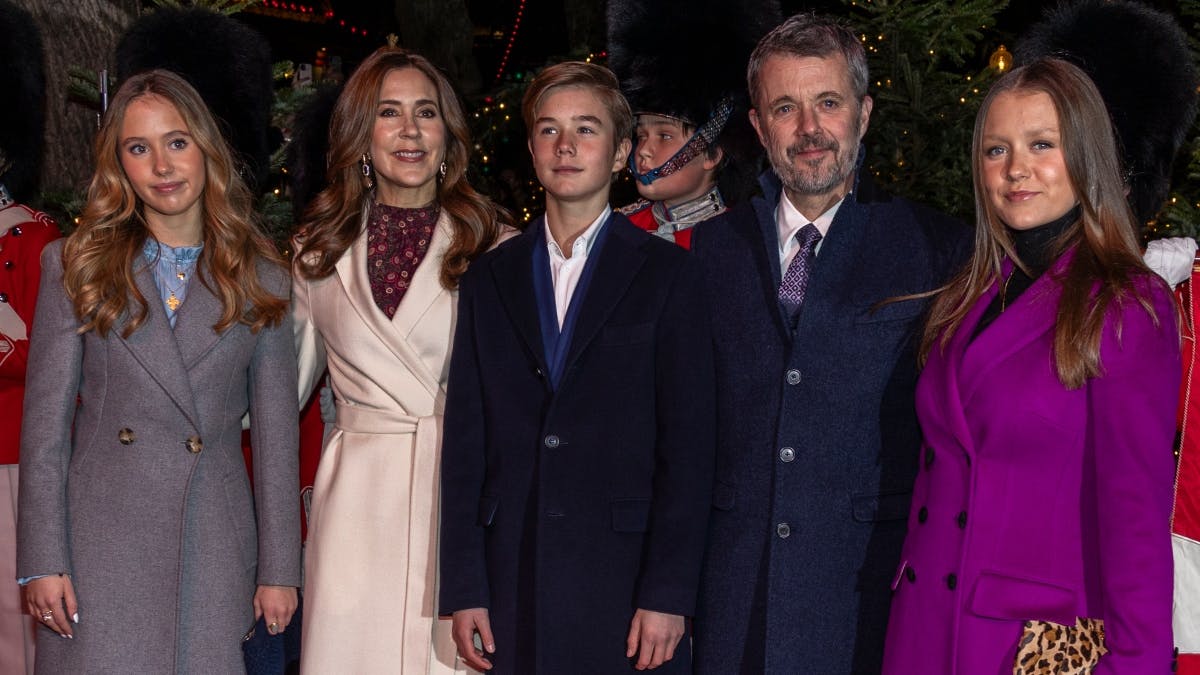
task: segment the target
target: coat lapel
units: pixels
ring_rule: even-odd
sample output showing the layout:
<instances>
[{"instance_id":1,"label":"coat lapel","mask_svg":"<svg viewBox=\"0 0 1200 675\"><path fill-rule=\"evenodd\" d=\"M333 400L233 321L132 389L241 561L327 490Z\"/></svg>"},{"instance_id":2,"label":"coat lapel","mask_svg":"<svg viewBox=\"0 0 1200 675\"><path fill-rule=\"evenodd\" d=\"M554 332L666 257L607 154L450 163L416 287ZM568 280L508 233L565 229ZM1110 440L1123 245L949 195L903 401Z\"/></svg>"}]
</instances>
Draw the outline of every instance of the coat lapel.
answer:
<instances>
[{"instance_id":1,"label":"coat lapel","mask_svg":"<svg viewBox=\"0 0 1200 675\"><path fill-rule=\"evenodd\" d=\"M435 292L430 299L424 297L430 283L438 284L441 254L435 255L434 246L444 222L440 219L430 249L414 277L414 285L408 289L397 311L398 323L392 320L376 305L367 274L368 255L366 221L369 216L369 205L365 205L359 235L334 266L349 303L369 330L397 359L414 373L423 374L422 381L429 391L436 394L440 386L437 376L430 371L406 341L406 335L437 296ZM443 241L440 245L442 254L449 241ZM411 309L405 308L406 303L418 305ZM415 288L418 276L422 278L420 286Z\"/></svg>"},{"instance_id":2,"label":"coat lapel","mask_svg":"<svg viewBox=\"0 0 1200 675\"><path fill-rule=\"evenodd\" d=\"M187 418L196 430L201 431L189 378L181 351L163 307L161 297L153 279L152 267L145 264L139 255L134 264L141 266L133 272L138 289L149 305L146 321L127 338L120 337L122 326L115 326L112 333L130 352Z\"/></svg>"},{"instance_id":3,"label":"coat lapel","mask_svg":"<svg viewBox=\"0 0 1200 675\"><path fill-rule=\"evenodd\" d=\"M646 256L636 238L641 232L622 215L615 213L609 219L607 238L597 260L597 267L583 298L579 316L572 335L563 373L564 377L603 326L620 300L624 297L634 278L641 268Z\"/></svg>"},{"instance_id":4,"label":"coat lapel","mask_svg":"<svg viewBox=\"0 0 1200 675\"><path fill-rule=\"evenodd\" d=\"M223 308L220 299L198 278L194 278L190 284L186 298L176 314L176 325L173 332L181 354L185 368L191 370L219 341L232 327L219 335L213 328L220 318Z\"/></svg>"},{"instance_id":5,"label":"coat lapel","mask_svg":"<svg viewBox=\"0 0 1200 675\"><path fill-rule=\"evenodd\" d=\"M492 266L493 279L502 303L517 333L525 344L530 357L548 377L549 368L545 358L536 301L532 268L533 247L543 239L536 235L544 229L544 216L529 225L517 239L497 256Z\"/></svg>"},{"instance_id":6,"label":"coat lapel","mask_svg":"<svg viewBox=\"0 0 1200 675\"><path fill-rule=\"evenodd\" d=\"M983 312L977 306L972 312L976 319L968 326L965 321L958 337L965 337L968 342L962 353L962 371L959 384L962 406L966 407L981 384L986 382L988 374L1006 361L1015 353L1054 328L1060 296L1060 287L1055 279L1072 257L1069 253L1063 256L1043 274L1002 313L972 341L970 337ZM1005 260L1001 270L1001 279L1006 279L1013 269L1012 262ZM989 303L999 291L999 281L986 297Z\"/></svg>"}]
</instances>

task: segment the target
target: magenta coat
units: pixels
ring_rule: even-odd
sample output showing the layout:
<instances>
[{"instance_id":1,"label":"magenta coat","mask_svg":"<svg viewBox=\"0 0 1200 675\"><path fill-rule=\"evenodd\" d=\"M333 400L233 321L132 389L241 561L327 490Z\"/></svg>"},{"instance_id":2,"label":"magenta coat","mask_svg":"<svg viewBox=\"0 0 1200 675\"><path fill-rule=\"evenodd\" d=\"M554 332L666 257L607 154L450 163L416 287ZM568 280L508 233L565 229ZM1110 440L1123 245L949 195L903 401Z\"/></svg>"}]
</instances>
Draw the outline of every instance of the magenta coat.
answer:
<instances>
[{"instance_id":1,"label":"magenta coat","mask_svg":"<svg viewBox=\"0 0 1200 675\"><path fill-rule=\"evenodd\" d=\"M1073 625L1077 616L1104 619L1109 654L1101 658L1097 675L1170 673L1173 647L1171 630L1172 564L1169 530L1174 466L1172 449L1181 365L1176 313L1170 292L1157 277L1140 277L1135 285L1153 305L1157 322L1132 298L1108 311L1100 344L1103 375L1072 391L1058 381L1052 360L1053 330L1060 289L1050 277L1065 268L1066 255L972 341L975 325L999 290L994 285L972 309L943 353L935 348L918 382L916 406L924 437L906 539L896 577L884 658L884 675L1010 675L1023 622L1033 618ZM1007 276L1013 266L1006 260L1002 273Z\"/></svg>"}]
</instances>

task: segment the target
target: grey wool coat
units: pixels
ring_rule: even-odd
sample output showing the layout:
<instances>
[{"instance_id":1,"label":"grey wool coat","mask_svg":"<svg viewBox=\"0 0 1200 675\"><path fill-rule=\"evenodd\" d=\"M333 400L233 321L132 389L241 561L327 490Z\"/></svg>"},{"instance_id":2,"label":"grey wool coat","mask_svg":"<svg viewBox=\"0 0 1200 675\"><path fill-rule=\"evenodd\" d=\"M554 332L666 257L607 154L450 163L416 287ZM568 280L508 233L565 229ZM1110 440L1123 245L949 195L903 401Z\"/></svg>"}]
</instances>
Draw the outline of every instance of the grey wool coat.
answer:
<instances>
[{"instance_id":1,"label":"grey wool coat","mask_svg":"<svg viewBox=\"0 0 1200 675\"><path fill-rule=\"evenodd\" d=\"M21 453L17 575L71 573L81 618L70 641L41 627L37 648L37 673L244 673L239 639L252 625L255 584L300 585L296 380L296 365L290 320L255 333L240 323L219 334L213 329L221 310L221 302L196 278L171 330L149 267L136 259L134 278L150 307L146 322L126 339L120 336L121 322L102 339L94 330L83 334L62 283L62 240L46 247L42 257L43 273L31 340ZM253 495L240 446L242 416L250 410L255 482ZM290 281L286 271L262 266L260 274L268 291L286 297Z\"/></svg>"}]
</instances>

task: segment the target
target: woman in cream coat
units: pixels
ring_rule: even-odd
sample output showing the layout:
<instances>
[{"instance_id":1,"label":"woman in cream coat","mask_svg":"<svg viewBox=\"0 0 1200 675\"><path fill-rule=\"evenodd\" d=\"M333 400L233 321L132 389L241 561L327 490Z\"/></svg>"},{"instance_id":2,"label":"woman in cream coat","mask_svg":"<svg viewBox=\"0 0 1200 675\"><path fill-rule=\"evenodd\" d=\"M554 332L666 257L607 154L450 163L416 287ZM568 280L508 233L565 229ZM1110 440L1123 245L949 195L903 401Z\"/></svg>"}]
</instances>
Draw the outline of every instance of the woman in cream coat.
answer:
<instances>
[{"instance_id":1,"label":"woman in cream coat","mask_svg":"<svg viewBox=\"0 0 1200 675\"><path fill-rule=\"evenodd\" d=\"M457 280L472 259L498 241L506 216L464 180L470 144L462 109L448 81L422 56L389 46L370 55L348 81L331 119L329 184L305 211L294 271L294 318L300 365L300 399L306 399L323 368L328 367L336 404L336 423L325 444L314 487L306 565L302 666L306 673L409 673L452 672L458 667L448 621L440 622L435 614L440 426L451 339L454 329Z\"/></svg>"}]
</instances>

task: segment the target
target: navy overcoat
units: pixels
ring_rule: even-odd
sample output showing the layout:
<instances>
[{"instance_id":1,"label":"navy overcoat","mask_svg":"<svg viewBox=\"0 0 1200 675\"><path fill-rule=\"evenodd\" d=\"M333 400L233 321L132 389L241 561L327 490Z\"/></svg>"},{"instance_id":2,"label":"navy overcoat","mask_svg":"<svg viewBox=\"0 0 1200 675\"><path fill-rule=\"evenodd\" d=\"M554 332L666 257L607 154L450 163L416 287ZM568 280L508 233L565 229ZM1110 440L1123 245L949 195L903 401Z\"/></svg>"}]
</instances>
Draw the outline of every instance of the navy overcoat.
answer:
<instances>
[{"instance_id":1,"label":"navy overcoat","mask_svg":"<svg viewBox=\"0 0 1200 675\"><path fill-rule=\"evenodd\" d=\"M612 215L602 249L588 263L596 266L582 301L559 385L552 387L540 332L532 263L534 247L545 246L542 221L474 262L461 280L458 321L450 368L442 461L441 613L486 606L497 645L493 674L634 672L624 646L635 607L688 616L693 615L711 499L715 428L711 341L694 260L682 249L637 229L623 215ZM686 637L671 661L655 672L690 673L690 651Z\"/></svg>"},{"instance_id":2,"label":"navy overcoat","mask_svg":"<svg viewBox=\"0 0 1200 675\"><path fill-rule=\"evenodd\" d=\"M701 263L713 326L718 392L718 456L711 525L695 630L697 672L716 675L739 673L879 673L891 582L904 534L920 442L914 407L916 333L928 301L918 298L879 305L881 301L938 288L967 255L970 230L947 217L904 200L880 194L863 180L842 204L815 258L804 305L794 333L787 326L776 297L781 275L775 210L782 189L774 173L763 176L764 195L696 227L691 250Z\"/></svg>"}]
</instances>

